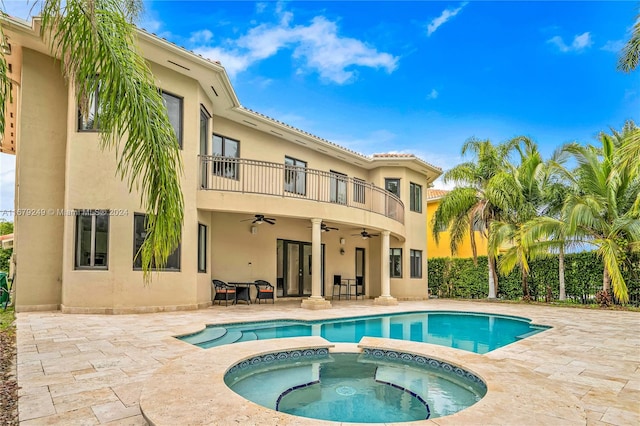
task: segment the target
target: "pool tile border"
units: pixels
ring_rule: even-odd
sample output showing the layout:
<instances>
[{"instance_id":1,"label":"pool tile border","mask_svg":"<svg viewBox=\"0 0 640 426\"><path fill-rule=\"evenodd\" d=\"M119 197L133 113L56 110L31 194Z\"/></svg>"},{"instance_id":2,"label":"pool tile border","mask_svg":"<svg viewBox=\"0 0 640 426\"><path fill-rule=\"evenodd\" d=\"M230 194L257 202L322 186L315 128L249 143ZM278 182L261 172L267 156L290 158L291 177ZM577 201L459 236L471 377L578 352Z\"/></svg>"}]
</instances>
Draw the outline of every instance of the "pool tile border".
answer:
<instances>
[{"instance_id":1,"label":"pool tile border","mask_svg":"<svg viewBox=\"0 0 640 426\"><path fill-rule=\"evenodd\" d=\"M449 362L417 354L402 352L371 347L364 347L363 350L364 357L370 357L374 359L385 359L397 361L409 362L421 367L428 366L437 369L441 369L448 373L454 373L461 379L472 382L473 385L478 386L486 393L487 389L487 385L480 377L465 369Z\"/></svg>"}]
</instances>

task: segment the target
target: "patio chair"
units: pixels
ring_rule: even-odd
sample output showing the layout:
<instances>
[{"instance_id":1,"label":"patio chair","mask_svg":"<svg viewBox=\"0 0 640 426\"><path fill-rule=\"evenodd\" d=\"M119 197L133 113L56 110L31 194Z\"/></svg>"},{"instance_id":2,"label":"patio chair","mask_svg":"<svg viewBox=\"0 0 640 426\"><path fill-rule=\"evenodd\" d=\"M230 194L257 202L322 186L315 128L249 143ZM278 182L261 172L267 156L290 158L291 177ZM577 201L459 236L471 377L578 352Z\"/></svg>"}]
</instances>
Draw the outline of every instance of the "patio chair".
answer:
<instances>
[{"instance_id":1,"label":"patio chair","mask_svg":"<svg viewBox=\"0 0 640 426\"><path fill-rule=\"evenodd\" d=\"M212 305L218 299L220 305L222 300L225 300L225 306L227 306L230 299L233 305L236 301L236 291L235 287L228 284L220 280L212 279L212 289L214 293L212 300Z\"/></svg>"},{"instance_id":2,"label":"patio chair","mask_svg":"<svg viewBox=\"0 0 640 426\"><path fill-rule=\"evenodd\" d=\"M256 280L254 285L255 285L257 291L256 296L255 303L260 304L260 301L264 299L271 299L274 304L274 287L268 282L264 280Z\"/></svg>"},{"instance_id":3,"label":"patio chair","mask_svg":"<svg viewBox=\"0 0 640 426\"><path fill-rule=\"evenodd\" d=\"M357 301L358 296L362 297L364 300L364 277L358 276L357 276L355 280L355 286L352 286L352 288L355 288L355 294L351 293L353 297L354 295Z\"/></svg>"},{"instance_id":4,"label":"patio chair","mask_svg":"<svg viewBox=\"0 0 640 426\"><path fill-rule=\"evenodd\" d=\"M341 295L349 296L347 294L342 292L343 287L344 288L348 288L346 284L342 282L342 276L340 275L335 275L334 274L333 279L332 300L335 299L336 293L336 287L338 290L337 294L339 301L341 297Z\"/></svg>"}]
</instances>

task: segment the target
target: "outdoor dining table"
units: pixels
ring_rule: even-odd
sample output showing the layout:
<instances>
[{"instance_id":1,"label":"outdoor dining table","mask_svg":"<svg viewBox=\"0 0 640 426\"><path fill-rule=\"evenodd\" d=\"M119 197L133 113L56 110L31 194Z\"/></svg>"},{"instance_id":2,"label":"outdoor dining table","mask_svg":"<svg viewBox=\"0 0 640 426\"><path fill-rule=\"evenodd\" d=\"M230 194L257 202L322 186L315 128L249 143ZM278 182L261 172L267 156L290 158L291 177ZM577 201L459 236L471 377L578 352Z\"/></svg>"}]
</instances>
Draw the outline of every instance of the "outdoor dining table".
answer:
<instances>
[{"instance_id":1,"label":"outdoor dining table","mask_svg":"<svg viewBox=\"0 0 640 426\"><path fill-rule=\"evenodd\" d=\"M250 288L256 284L253 282L230 282L228 283L236 288L236 305L239 300L241 300L246 302L251 305L250 294Z\"/></svg>"},{"instance_id":2,"label":"outdoor dining table","mask_svg":"<svg viewBox=\"0 0 640 426\"><path fill-rule=\"evenodd\" d=\"M354 278L342 278L341 281L344 285L345 283L347 287L347 292L346 296L349 301L350 299L352 294L351 293L351 285L355 286L356 284L356 279Z\"/></svg>"}]
</instances>

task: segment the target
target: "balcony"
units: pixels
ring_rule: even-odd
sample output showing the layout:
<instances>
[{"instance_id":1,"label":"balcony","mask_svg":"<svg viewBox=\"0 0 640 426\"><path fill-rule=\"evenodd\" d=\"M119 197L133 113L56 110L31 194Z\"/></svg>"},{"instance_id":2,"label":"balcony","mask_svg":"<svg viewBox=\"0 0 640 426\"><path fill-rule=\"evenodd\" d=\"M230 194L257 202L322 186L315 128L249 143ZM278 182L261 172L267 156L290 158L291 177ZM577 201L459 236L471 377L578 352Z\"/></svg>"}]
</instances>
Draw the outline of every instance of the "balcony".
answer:
<instances>
[{"instance_id":1,"label":"balcony","mask_svg":"<svg viewBox=\"0 0 640 426\"><path fill-rule=\"evenodd\" d=\"M382 215L404 224L404 205L400 199L384 189L359 179L335 173L277 163L239 158L200 155L199 159L200 175L200 189L205 190L258 194L329 203L360 209Z\"/></svg>"}]
</instances>

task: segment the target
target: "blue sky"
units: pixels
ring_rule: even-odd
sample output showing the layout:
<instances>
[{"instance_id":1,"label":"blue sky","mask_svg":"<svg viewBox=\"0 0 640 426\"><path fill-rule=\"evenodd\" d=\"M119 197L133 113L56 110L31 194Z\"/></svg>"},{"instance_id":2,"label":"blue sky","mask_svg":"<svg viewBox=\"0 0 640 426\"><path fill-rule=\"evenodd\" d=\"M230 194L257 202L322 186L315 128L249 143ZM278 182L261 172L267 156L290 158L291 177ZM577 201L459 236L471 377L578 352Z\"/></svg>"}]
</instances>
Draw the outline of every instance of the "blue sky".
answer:
<instances>
[{"instance_id":1,"label":"blue sky","mask_svg":"<svg viewBox=\"0 0 640 426\"><path fill-rule=\"evenodd\" d=\"M148 1L140 26L160 36L221 63L227 70L242 105L364 154L387 152L410 152L445 170L462 161L459 148L470 136L499 142L523 134L536 140L546 156L564 142L595 143L598 132L612 128L620 129L628 118L640 122L640 71L628 75L615 70L617 58L638 12L640 3L605 1L536 2L334 1L253 2L247 1ZM5 1L6 10L24 16L25 2ZM3 157L0 162L3 187L11 170ZM3 188L0 208L7 208L7 191Z\"/></svg>"}]
</instances>

